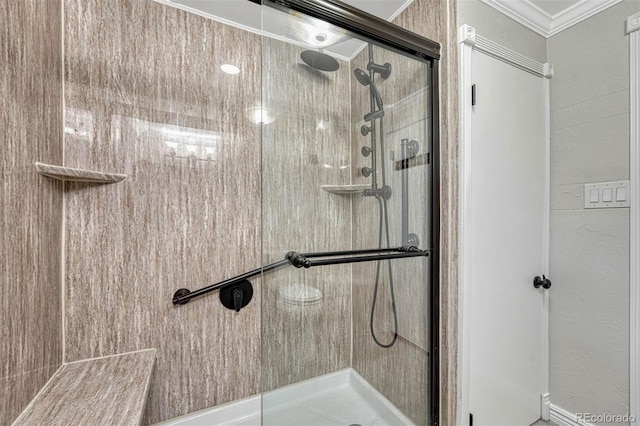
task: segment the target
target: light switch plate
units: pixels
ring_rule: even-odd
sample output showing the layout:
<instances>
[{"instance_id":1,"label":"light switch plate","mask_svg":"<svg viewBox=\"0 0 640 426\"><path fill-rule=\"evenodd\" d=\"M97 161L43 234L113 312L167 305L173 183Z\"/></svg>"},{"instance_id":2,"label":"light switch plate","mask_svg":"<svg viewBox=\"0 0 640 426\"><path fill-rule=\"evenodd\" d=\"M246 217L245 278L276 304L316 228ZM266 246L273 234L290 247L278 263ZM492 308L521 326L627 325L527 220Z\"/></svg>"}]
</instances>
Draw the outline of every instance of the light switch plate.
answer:
<instances>
[{"instance_id":1,"label":"light switch plate","mask_svg":"<svg viewBox=\"0 0 640 426\"><path fill-rule=\"evenodd\" d=\"M622 208L630 206L630 200L629 181L614 181L616 182L593 183L584 185L584 209L599 208Z\"/></svg>"}]
</instances>

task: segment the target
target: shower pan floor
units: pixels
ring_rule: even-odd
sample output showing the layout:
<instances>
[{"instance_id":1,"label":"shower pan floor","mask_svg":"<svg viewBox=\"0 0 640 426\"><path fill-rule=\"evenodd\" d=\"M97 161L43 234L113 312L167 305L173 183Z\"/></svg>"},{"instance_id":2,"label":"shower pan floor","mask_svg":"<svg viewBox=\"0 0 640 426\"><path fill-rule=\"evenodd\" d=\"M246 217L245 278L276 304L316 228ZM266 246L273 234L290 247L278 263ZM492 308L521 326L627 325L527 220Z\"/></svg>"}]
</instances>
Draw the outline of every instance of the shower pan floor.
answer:
<instances>
[{"instance_id":1,"label":"shower pan floor","mask_svg":"<svg viewBox=\"0 0 640 426\"><path fill-rule=\"evenodd\" d=\"M199 426L209 425L224 426L316 426L351 426L414 425L405 415L367 382L351 368L317 377L281 388L253 397L237 401L170 420L160 425Z\"/></svg>"}]
</instances>

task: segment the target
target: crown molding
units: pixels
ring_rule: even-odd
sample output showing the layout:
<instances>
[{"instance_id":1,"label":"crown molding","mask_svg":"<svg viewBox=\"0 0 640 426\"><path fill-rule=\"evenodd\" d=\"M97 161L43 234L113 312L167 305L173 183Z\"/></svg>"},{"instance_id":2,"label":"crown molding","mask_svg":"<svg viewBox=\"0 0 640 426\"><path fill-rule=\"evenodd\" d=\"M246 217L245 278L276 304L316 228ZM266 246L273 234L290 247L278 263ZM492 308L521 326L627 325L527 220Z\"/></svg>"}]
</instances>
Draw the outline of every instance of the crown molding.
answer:
<instances>
[{"instance_id":1,"label":"crown molding","mask_svg":"<svg viewBox=\"0 0 640 426\"><path fill-rule=\"evenodd\" d=\"M551 24L551 16L533 4L526 0L520 1L498 0L481 0L481 1L528 28L545 37L548 37L548 29Z\"/></svg>"},{"instance_id":2,"label":"crown molding","mask_svg":"<svg viewBox=\"0 0 640 426\"><path fill-rule=\"evenodd\" d=\"M476 50L483 52L511 65L540 77L548 78L549 79L553 77L553 68L551 64L547 63L540 63L503 46L477 34L474 27L465 24L460 27L458 37L459 43L471 46Z\"/></svg>"},{"instance_id":3,"label":"crown molding","mask_svg":"<svg viewBox=\"0 0 640 426\"><path fill-rule=\"evenodd\" d=\"M509 0L481 0L481 1L535 32L546 38L550 37L606 9L620 2L622 0L583 0L576 4L553 16L544 11L528 0L515 1Z\"/></svg>"}]
</instances>

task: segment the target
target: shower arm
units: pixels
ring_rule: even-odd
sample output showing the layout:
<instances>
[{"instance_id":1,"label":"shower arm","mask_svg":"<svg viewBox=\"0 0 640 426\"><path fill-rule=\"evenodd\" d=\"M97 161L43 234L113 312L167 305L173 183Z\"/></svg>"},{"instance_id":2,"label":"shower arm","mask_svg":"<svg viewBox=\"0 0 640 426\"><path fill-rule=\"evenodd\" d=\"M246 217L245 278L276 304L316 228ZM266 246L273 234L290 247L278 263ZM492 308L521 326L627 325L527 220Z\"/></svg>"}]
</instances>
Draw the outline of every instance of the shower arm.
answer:
<instances>
[{"instance_id":1,"label":"shower arm","mask_svg":"<svg viewBox=\"0 0 640 426\"><path fill-rule=\"evenodd\" d=\"M173 296L172 301L174 305L186 304L192 299L214 291L219 290L264 273L289 265L299 268L305 268L338 264L353 263L415 257L429 256L431 250L421 250L414 246L404 246L402 247L329 252L307 253L289 252L285 255L285 259L217 283L194 291L183 288L176 291ZM325 259L310 260L318 257L329 258ZM340 256L351 256L349 257L338 257Z\"/></svg>"}]
</instances>

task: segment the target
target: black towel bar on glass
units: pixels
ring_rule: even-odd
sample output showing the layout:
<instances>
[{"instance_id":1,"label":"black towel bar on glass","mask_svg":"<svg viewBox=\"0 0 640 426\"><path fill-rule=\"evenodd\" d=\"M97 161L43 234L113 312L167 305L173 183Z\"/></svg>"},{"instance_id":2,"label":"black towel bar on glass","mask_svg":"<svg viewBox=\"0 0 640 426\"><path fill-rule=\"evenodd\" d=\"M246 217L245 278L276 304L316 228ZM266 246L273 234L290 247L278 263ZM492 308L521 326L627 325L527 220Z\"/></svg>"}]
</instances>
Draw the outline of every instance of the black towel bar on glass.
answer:
<instances>
[{"instance_id":1,"label":"black towel bar on glass","mask_svg":"<svg viewBox=\"0 0 640 426\"><path fill-rule=\"evenodd\" d=\"M429 256L431 250L422 250L413 246L405 246L401 247L346 251L307 253L288 252L283 260L268 265L194 291L183 288L178 290L174 293L172 301L174 305L185 304L192 299L237 283L252 277L289 265L299 268L307 268L317 266L385 260L414 257ZM314 259L320 257L327 259Z\"/></svg>"}]
</instances>

